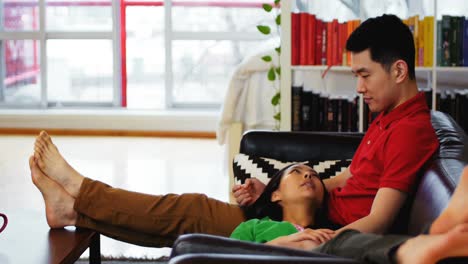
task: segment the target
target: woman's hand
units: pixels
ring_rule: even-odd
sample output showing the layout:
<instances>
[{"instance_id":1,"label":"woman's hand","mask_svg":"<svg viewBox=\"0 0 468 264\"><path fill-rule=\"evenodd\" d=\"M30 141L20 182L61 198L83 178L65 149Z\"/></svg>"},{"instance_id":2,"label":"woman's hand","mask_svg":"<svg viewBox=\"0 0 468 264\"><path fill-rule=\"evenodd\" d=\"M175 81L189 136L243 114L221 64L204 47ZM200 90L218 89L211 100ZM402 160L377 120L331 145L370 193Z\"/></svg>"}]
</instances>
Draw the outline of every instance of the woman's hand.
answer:
<instances>
[{"instance_id":1,"label":"woman's hand","mask_svg":"<svg viewBox=\"0 0 468 264\"><path fill-rule=\"evenodd\" d=\"M303 232L307 233L311 237L317 241L321 242L319 243L321 244L326 242L333 238L335 234L335 231L328 229L312 229L308 228L302 231Z\"/></svg>"},{"instance_id":2,"label":"woman's hand","mask_svg":"<svg viewBox=\"0 0 468 264\"><path fill-rule=\"evenodd\" d=\"M329 240L334 237L335 231L328 229L306 229L302 231L294 234L292 234L287 236L283 236L270 241L265 244L285 247L297 249L310 250Z\"/></svg>"},{"instance_id":3,"label":"woman's hand","mask_svg":"<svg viewBox=\"0 0 468 264\"><path fill-rule=\"evenodd\" d=\"M232 189L233 195L239 205L243 206L247 206L253 204L258 198L265 188L265 186L261 181L256 178L250 178L246 180L244 184L240 185L234 185Z\"/></svg>"}]
</instances>

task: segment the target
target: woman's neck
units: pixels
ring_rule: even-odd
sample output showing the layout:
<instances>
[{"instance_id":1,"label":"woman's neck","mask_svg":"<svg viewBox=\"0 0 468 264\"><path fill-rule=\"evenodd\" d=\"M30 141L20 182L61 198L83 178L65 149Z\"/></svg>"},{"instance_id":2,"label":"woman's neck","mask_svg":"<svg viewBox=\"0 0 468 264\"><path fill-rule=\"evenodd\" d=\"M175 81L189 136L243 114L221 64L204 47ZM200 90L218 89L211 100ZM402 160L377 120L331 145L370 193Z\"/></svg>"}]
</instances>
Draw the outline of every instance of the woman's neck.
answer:
<instances>
[{"instance_id":1,"label":"woman's neck","mask_svg":"<svg viewBox=\"0 0 468 264\"><path fill-rule=\"evenodd\" d=\"M315 218L316 206L309 203L304 203L302 204L288 204L287 206L283 206L283 221L285 221L302 226L303 227L310 226L315 224Z\"/></svg>"}]
</instances>

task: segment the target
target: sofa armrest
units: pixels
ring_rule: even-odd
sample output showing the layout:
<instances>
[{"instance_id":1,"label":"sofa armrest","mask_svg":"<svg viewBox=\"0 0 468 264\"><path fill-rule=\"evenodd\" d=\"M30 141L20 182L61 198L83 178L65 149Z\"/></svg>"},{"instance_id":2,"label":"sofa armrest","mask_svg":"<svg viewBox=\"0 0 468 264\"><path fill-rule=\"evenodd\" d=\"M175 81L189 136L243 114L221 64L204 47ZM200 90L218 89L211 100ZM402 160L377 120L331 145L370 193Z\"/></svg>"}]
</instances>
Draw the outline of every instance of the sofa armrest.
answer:
<instances>
[{"instance_id":1,"label":"sofa armrest","mask_svg":"<svg viewBox=\"0 0 468 264\"><path fill-rule=\"evenodd\" d=\"M266 131L247 131L242 138L240 148L240 152L249 155L271 158L286 161L317 160L348 159L352 158L363 136L363 133L315 132L288 132Z\"/></svg>"},{"instance_id":2,"label":"sofa armrest","mask_svg":"<svg viewBox=\"0 0 468 264\"><path fill-rule=\"evenodd\" d=\"M187 234L179 237L175 242L171 254L171 259L181 256L192 255L192 261L195 259L201 263L209 263L202 260L210 260L219 259L210 263L288 263L292 263L290 258L297 258L298 263L341 263L341 260L346 261L342 263L358 263L357 262L325 254L317 253L303 250L293 249L237 240L218 236L202 234ZM309 262L313 260L323 261L328 259L328 262ZM176 263L194 263L196 262L173 262ZM234 262L224 262L231 259Z\"/></svg>"},{"instance_id":3,"label":"sofa armrest","mask_svg":"<svg viewBox=\"0 0 468 264\"><path fill-rule=\"evenodd\" d=\"M305 257L279 256L274 257L263 255L249 255L227 254L187 254L175 257L170 260L169 264L243 264L317 264L358 264L360 263L353 260L338 258Z\"/></svg>"},{"instance_id":4,"label":"sofa armrest","mask_svg":"<svg viewBox=\"0 0 468 264\"><path fill-rule=\"evenodd\" d=\"M171 254L171 258L176 256L185 254L202 253L231 254L247 254L258 255L281 256L294 256L317 257L325 257L334 258L333 256L305 251L304 250L292 249L245 241L212 235L202 234L186 234L179 237L174 243Z\"/></svg>"}]
</instances>

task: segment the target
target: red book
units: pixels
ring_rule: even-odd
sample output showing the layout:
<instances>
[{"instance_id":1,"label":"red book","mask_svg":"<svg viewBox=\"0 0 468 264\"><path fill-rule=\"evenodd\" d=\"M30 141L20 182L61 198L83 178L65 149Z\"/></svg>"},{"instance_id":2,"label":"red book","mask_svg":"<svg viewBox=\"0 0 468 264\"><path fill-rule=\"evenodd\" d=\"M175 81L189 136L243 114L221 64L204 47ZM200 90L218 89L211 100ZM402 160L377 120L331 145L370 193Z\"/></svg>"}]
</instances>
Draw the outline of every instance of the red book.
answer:
<instances>
[{"instance_id":1,"label":"red book","mask_svg":"<svg viewBox=\"0 0 468 264\"><path fill-rule=\"evenodd\" d=\"M329 65L333 65L333 31L334 31L332 22L326 22L327 27L326 42L326 65L331 66Z\"/></svg>"},{"instance_id":2,"label":"red book","mask_svg":"<svg viewBox=\"0 0 468 264\"><path fill-rule=\"evenodd\" d=\"M315 54L316 47L316 43L315 39L316 33L316 19L315 15L311 14L308 14L308 33L307 35L308 39L308 43L309 45L307 49L308 49L308 56L307 65L314 65L315 63L315 58L316 52Z\"/></svg>"},{"instance_id":3,"label":"red book","mask_svg":"<svg viewBox=\"0 0 468 264\"><path fill-rule=\"evenodd\" d=\"M351 20L347 22L347 34L346 41L354 30L354 26L355 22L352 20ZM347 58L346 65L350 66L351 64L351 52L347 51L346 52L346 56Z\"/></svg>"},{"instance_id":4,"label":"red book","mask_svg":"<svg viewBox=\"0 0 468 264\"><path fill-rule=\"evenodd\" d=\"M328 31L328 26L329 22L323 22L322 27L322 44L321 61L321 65L327 65L327 49L328 45L327 41Z\"/></svg>"},{"instance_id":5,"label":"red book","mask_svg":"<svg viewBox=\"0 0 468 264\"><path fill-rule=\"evenodd\" d=\"M333 19L332 23L331 21L332 27L331 45L332 53L332 63L329 65L337 65L338 63L338 56L339 52L338 47L339 39L338 35L339 27L338 21L337 19Z\"/></svg>"},{"instance_id":6,"label":"red book","mask_svg":"<svg viewBox=\"0 0 468 264\"><path fill-rule=\"evenodd\" d=\"M338 56L339 61L338 64L343 66L346 65L347 57L346 51L345 46L346 48L347 32L347 24L346 22L340 24L339 39L340 39L339 46L339 58Z\"/></svg>"},{"instance_id":7,"label":"red book","mask_svg":"<svg viewBox=\"0 0 468 264\"><path fill-rule=\"evenodd\" d=\"M315 65L322 65L322 63L321 59L322 55L323 33L323 23L320 19L316 19L316 30L315 39L316 43L315 48L316 46L315 53Z\"/></svg>"},{"instance_id":8,"label":"red book","mask_svg":"<svg viewBox=\"0 0 468 264\"><path fill-rule=\"evenodd\" d=\"M299 60L299 64L302 65L306 65L308 60L308 52L309 54L308 47L309 47L308 42L309 38L308 37L309 24L308 23L308 13L300 13L300 39Z\"/></svg>"},{"instance_id":9,"label":"red book","mask_svg":"<svg viewBox=\"0 0 468 264\"><path fill-rule=\"evenodd\" d=\"M294 65L299 65L299 39L300 41L299 35L300 31L299 14L295 13L291 13L291 64Z\"/></svg>"}]
</instances>

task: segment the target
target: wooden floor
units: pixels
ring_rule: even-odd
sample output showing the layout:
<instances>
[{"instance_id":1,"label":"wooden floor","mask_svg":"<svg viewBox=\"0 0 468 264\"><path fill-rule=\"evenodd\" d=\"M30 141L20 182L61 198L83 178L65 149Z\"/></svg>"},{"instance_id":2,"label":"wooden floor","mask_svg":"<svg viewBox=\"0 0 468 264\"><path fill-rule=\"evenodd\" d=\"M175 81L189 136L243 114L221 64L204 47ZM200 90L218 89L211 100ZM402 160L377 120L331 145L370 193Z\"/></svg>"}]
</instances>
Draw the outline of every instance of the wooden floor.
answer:
<instances>
[{"instance_id":1,"label":"wooden floor","mask_svg":"<svg viewBox=\"0 0 468 264\"><path fill-rule=\"evenodd\" d=\"M228 201L228 183L227 170L224 165L224 157L223 148L213 139L181 139L159 138L123 137L84 137L58 136L53 138L54 142L70 164L85 176L103 181L116 187L152 194L200 192L223 201ZM40 211L44 211L44 205L40 193L31 182L28 164L28 157L32 154L34 137L30 136L9 136L1 135L0 140L0 192L8 192L9 201L0 201L0 213L4 207L25 207ZM169 254L170 249L158 249L139 247L120 242L103 237L101 241L101 251L104 256L125 257L143 257L156 258L160 256Z\"/></svg>"}]
</instances>

